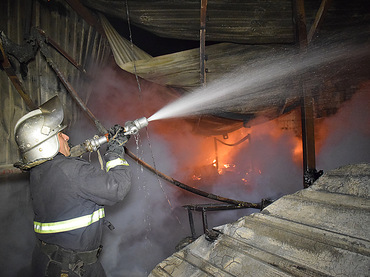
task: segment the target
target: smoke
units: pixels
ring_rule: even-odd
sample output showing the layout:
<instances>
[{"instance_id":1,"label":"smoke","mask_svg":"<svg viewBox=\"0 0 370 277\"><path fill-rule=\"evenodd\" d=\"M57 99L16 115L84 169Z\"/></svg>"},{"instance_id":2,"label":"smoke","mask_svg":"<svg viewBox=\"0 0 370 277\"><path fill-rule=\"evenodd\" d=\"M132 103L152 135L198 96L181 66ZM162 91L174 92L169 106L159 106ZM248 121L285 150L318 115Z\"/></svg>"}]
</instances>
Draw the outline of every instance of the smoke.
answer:
<instances>
[{"instance_id":1,"label":"smoke","mask_svg":"<svg viewBox=\"0 0 370 277\"><path fill-rule=\"evenodd\" d=\"M236 146L226 146L218 142L216 154L214 137L205 137L195 133L191 124L184 119L172 119L151 121L148 127L140 131L139 135L131 138L127 145L131 152L160 171L186 184L211 193L241 201L258 202L263 198L275 199L303 188L302 148L298 131L300 127L299 117L293 114L291 118L299 118L294 122L295 127L283 128L281 119L270 121L260 118L251 123L252 128L243 128L230 134L227 140L218 135L216 138L226 143L232 144L249 134L249 139ZM189 204L219 203L184 191L161 179L128 158L133 175L133 182L131 191L125 200L111 207L106 207L107 218L115 227L114 231L105 230L102 263L109 276L147 276L154 266L173 253L177 244L184 238L191 235L186 210L181 206ZM167 104L175 99L175 93L167 88L139 79L140 90L135 77L114 67L93 70L92 81L86 91L87 104L99 120L108 128L116 123L123 125L125 121L151 115ZM362 162L369 162L369 86L364 85L363 89L356 94L350 102L345 102L339 112L316 125L317 141L317 168L327 170L349 163ZM212 227L231 222L245 215L258 211L249 209L208 213L208 226ZM85 118L73 126L71 138L75 144L95 134L94 126ZM202 234L202 223L200 214L194 213L197 236ZM215 167L214 161L217 156L219 168ZM94 155L90 159L96 163Z\"/></svg>"},{"instance_id":2,"label":"smoke","mask_svg":"<svg viewBox=\"0 0 370 277\"><path fill-rule=\"evenodd\" d=\"M144 169L128 158L133 175L132 189L124 201L111 207L106 207L107 219L115 226L115 230L105 232L102 262L109 276L147 276L154 266L174 252L177 244L184 238L191 235L186 211L182 206L188 204L215 203L212 201L183 191ZM254 187L247 186L241 181L242 175L203 176L204 182L194 182L191 177L201 167L211 167L214 157L213 138L208 138L192 133L192 126L183 119L151 122L146 130L140 131L139 136L131 138L127 146L136 155L162 172L182 182L222 196L244 201L260 201L261 197L280 195L297 190L298 188L288 190L280 189L278 193L266 192L265 182L272 186L280 181L269 177L263 180L253 177L258 181ZM165 88L141 81L141 91L139 91L135 79L126 75L122 76L114 69L105 68L95 80L96 84L92 85L94 98L90 97L89 104L91 110L97 111L96 116L107 126L146 116L165 104L168 99L160 95L169 95ZM273 160L275 156L284 156L279 164L289 159L279 145L284 143L284 136L278 139L268 152L266 147L269 143L269 135L259 130L253 138L253 146L246 148L252 150L252 156L249 156L250 161L257 157L265 158L266 153L270 153L269 158ZM251 211L243 210L241 211L228 211L209 215L209 226L214 226L235 220ZM194 214L197 235L202 235L202 226L199 214ZM238 166L246 163L242 156L236 157ZM292 178L287 186L298 183ZM263 171L268 164L257 165ZM264 153L258 152L259 148L266 149ZM249 168L242 168L238 170L252 170ZM287 164L285 170L291 170ZM78 129L81 133L81 124ZM207 177L213 178L207 181Z\"/></svg>"},{"instance_id":3,"label":"smoke","mask_svg":"<svg viewBox=\"0 0 370 277\"><path fill-rule=\"evenodd\" d=\"M325 119L318 125L317 160L317 167L324 170L327 170L348 164L353 164L357 163L370 162L370 101L370 82L364 82L360 88L350 101L344 103L338 112L333 116Z\"/></svg>"},{"instance_id":4,"label":"smoke","mask_svg":"<svg viewBox=\"0 0 370 277\"><path fill-rule=\"evenodd\" d=\"M106 251L103 256L103 262L110 276L147 276L149 272L159 261L159 257L163 258L173 253L174 249L180 238L185 237L187 232L184 227L185 219L181 209L171 196L175 193L175 189L153 175L134 162L129 160L130 165L133 175L133 181L132 188L127 198L121 203L112 207L107 207L107 217L114 225L117 228L111 232L106 232L105 241ZM153 155L157 161L157 169L171 172L175 160L171 160L171 154L165 145L153 138L153 148L150 150L148 144L141 145L135 154L142 157L142 159L150 162Z\"/></svg>"}]
</instances>

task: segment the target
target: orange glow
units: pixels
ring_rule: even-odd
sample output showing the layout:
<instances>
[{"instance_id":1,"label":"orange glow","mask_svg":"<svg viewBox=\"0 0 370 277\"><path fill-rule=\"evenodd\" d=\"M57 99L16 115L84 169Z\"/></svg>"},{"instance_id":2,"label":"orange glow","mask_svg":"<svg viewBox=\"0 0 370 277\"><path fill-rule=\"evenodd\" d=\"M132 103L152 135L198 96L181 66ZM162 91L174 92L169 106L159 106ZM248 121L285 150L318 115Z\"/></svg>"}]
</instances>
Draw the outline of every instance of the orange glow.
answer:
<instances>
[{"instance_id":1,"label":"orange glow","mask_svg":"<svg viewBox=\"0 0 370 277\"><path fill-rule=\"evenodd\" d=\"M218 181L216 179L230 176L250 189L254 185L256 176L263 175L265 169L263 164L259 164L261 160L269 159L269 155L280 155L279 152L284 153L298 166L302 164L302 145L300 134L294 131L300 130L300 126L296 126L297 129L293 131L284 125L285 121L291 124L293 116L285 119L266 120L259 124L253 123L252 127L239 129L231 133L226 134L227 137L219 135L206 137L193 132L193 126L183 119L170 119L152 122L150 128L161 136L170 147L172 155L176 158L176 171L171 173L171 175L190 185L212 185ZM266 148L262 143L266 143Z\"/></svg>"},{"instance_id":2,"label":"orange glow","mask_svg":"<svg viewBox=\"0 0 370 277\"><path fill-rule=\"evenodd\" d=\"M295 145L293 151L292 150L293 157L292 157L294 162L297 164L301 164L302 162L303 149L302 142L301 138L295 137L294 138L294 143Z\"/></svg>"},{"instance_id":3,"label":"orange glow","mask_svg":"<svg viewBox=\"0 0 370 277\"><path fill-rule=\"evenodd\" d=\"M289 155L289 150L293 162L299 166L302 162L302 144L300 136L294 134L292 131L282 127L279 120L266 121L261 124L254 125L250 128L242 128L227 135L227 139L221 136L209 137L202 136L192 133L192 126L185 121L179 119L177 120L167 120L153 124L160 133L167 138L166 140L172 144L172 152L175 157L181 157L178 161L177 173L172 174L175 176L178 174L182 176L184 172L188 172L188 180L181 178L186 183L196 185L197 182L205 182L206 185L212 185L217 179L227 174L232 174L234 177L240 175L240 182L245 185L252 186L257 175L263 175L263 170L258 163L258 155L263 155L268 154L263 147L257 150L253 148L259 140L266 141L266 149L272 148L279 149L283 147L283 151ZM240 144L235 144L248 135L251 136ZM230 146L223 143L237 145Z\"/></svg>"}]
</instances>

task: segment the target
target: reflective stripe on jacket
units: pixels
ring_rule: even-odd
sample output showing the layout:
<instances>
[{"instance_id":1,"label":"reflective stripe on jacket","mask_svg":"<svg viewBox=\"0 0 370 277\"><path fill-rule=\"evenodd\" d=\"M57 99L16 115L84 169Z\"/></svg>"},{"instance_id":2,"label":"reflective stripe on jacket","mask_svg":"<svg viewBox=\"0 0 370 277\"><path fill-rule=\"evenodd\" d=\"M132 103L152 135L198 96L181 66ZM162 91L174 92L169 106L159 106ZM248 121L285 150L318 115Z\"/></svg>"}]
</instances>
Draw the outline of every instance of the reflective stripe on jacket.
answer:
<instances>
[{"instance_id":1,"label":"reflective stripe on jacket","mask_svg":"<svg viewBox=\"0 0 370 277\"><path fill-rule=\"evenodd\" d=\"M118 159L111 160L107 162L106 163L106 170L107 172L111 169L117 166L122 165L129 166L128 162L124 159L120 158L116 158Z\"/></svg>"},{"instance_id":2,"label":"reflective stripe on jacket","mask_svg":"<svg viewBox=\"0 0 370 277\"><path fill-rule=\"evenodd\" d=\"M34 221L34 232L42 234L47 234L63 232L77 229L88 226L93 223L96 222L105 217L105 213L104 208L100 208L91 214L68 220L50 223L43 223Z\"/></svg>"}]
</instances>

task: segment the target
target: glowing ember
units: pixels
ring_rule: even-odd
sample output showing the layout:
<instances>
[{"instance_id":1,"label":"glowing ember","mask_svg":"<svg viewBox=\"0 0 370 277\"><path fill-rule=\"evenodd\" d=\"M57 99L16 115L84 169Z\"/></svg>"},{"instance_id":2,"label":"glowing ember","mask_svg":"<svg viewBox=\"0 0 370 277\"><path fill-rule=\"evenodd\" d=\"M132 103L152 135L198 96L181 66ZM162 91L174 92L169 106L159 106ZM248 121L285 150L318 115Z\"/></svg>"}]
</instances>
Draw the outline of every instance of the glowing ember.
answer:
<instances>
[{"instance_id":1,"label":"glowing ember","mask_svg":"<svg viewBox=\"0 0 370 277\"><path fill-rule=\"evenodd\" d=\"M217 167L217 162L215 158L212 163L212 166Z\"/></svg>"},{"instance_id":2,"label":"glowing ember","mask_svg":"<svg viewBox=\"0 0 370 277\"><path fill-rule=\"evenodd\" d=\"M194 175L193 174L192 179L195 181L201 180L201 176L199 175L200 176Z\"/></svg>"}]
</instances>

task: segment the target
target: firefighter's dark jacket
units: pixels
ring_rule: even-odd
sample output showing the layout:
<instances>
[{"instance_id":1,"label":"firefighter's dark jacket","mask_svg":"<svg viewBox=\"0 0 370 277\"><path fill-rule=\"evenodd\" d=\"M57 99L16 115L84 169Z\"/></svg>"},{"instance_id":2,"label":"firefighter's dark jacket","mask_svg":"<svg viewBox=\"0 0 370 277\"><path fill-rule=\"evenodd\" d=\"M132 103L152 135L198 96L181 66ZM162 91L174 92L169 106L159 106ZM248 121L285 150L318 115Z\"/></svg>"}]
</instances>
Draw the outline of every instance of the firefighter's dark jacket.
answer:
<instances>
[{"instance_id":1,"label":"firefighter's dark jacket","mask_svg":"<svg viewBox=\"0 0 370 277\"><path fill-rule=\"evenodd\" d=\"M97 168L86 161L79 158L66 157L60 153L53 159L43 163L31 169L30 174L30 189L35 216L34 220L38 222L58 222L75 218L86 215L89 215L100 209L105 205L112 205L120 201L125 197L129 190L131 185L131 175L129 167L124 165L120 165L113 168L107 172ZM83 251L95 249L99 247L101 243L103 219L86 227L69 231L50 234L42 234L36 233L37 238L45 242L58 245L68 249Z\"/></svg>"}]
</instances>

